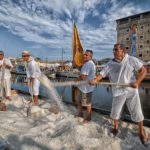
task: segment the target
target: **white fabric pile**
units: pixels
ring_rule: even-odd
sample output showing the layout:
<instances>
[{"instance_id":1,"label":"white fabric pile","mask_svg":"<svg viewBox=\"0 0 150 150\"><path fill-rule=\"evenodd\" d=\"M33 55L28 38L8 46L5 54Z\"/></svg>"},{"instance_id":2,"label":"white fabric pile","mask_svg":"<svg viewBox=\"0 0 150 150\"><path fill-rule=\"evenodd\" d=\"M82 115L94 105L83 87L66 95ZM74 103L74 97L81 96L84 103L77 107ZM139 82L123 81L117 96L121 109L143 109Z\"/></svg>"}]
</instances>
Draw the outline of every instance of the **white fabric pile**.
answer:
<instances>
[{"instance_id":1,"label":"white fabric pile","mask_svg":"<svg viewBox=\"0 0 150 150\"><path fill-rule=\"evenodd\" d=\"M50 112L49 109L54 103L49 103L45 100L40 100L40 107L32 107L32 115L29 117L26 116L26 112L27 106L24 101L26 99L30 98L21 94L20 96L14 96L12 102L6 102L8 111L4 112L0 112L0 149L6 148L9 150L129 150L127 149L143 150L146 148L142 145L138 136L138 129L136 125L130 123L120 122L120 132L118 136L114 138L110 131L113 126L111 121L108 116L103 116L93 112L92 121L87 124L83 125L82 123L83 119L74 118L73 114L75 114L76 110L74 106L66 106L66 111L60 112L57 114ZM146 130L150 135L150 128L146 128ZM150 145L149 147L146 149L150 149ZM23 101L22 99L24 97Z\"/></svg>"}]
</instances>

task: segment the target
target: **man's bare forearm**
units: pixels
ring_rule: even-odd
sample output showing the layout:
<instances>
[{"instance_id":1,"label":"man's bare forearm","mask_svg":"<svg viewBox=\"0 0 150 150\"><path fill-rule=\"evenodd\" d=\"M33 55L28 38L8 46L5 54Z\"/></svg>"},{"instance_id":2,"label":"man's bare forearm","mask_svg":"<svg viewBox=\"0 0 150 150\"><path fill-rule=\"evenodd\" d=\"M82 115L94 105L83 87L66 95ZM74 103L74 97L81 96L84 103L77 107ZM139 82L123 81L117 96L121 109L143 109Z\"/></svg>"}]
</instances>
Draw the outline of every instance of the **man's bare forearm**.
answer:
<instances>
[{"instance_id":1,"label":"man's bare forearm","mask_svg":"<svg viewBox=\"0 0 150 150\"><path fill-rule=\"evenodd\" d=\"M144 78L145 78L147 71L145 67L143 66L140 70L136 78L136 81L139 85Z\"/></svg>"},{"instance_id":2,"label":"man's bare forearm","mask_svg":"<svg viewBox=\"0 0 150 150\"><path fill-rule=\"evenodd\" d=\"M136 88L138 88L142 80L145 78L147 71L144 66L143 66L139 71L138 75L136 77L136 81L133 83L131 83L131 87Z\"/></svg>"},{"instance_id":3,"label":"man's bare forearm","mask_svg":"<svg viewBox=\"0 0 150 150\"><path fill-rule=\"evenodd\" d=\"M77 81L86 80L87 76L88 75L81 75L75 80Z\"/></svg>"},{"instance_id":4,"label":"man's bare forearm","mask_svg":"<svg viewBox=\"0 0 150 150\"><path fill-rule=\"evenodd\" d=\"M91 85L95 85L96 84L101 80L103 79L101 78L103 78L101 74L97 75L94 79L89 82Z\"/></svg>"},{"instance_id":5,"label":"man's bare forearm","mask_svg":"<svg viewBox=\"0 0 150 150\"><path fill-rule=\"evenodd\" d=\"M100 74L96 76L97 77L93 79L97 82L99 81L103 79L101 78L103 78L101 74Z\"/></svg>"}]
</instances>

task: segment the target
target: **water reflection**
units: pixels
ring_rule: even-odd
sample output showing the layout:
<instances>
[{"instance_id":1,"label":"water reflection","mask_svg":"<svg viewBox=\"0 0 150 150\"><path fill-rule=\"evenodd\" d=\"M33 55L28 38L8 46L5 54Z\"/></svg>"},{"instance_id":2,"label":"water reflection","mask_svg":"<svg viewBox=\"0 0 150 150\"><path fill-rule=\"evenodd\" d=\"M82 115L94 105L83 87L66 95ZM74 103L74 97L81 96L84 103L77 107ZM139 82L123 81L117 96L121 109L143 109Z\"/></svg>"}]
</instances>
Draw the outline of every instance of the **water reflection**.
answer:
<instances>
[{"instance_id":1,"label":"water reflection","mask_svg":"<svg viewBox=\"0 0 150 150\"><path fill-rule=\"evenodd\" d=\"M17 84L17 83L21 83L23 85L27 85L27 79L26 75L17 75L13 74L12 77L12 83Z\"/></svg>"},{"instance_id":2,"label":"water reflection","mask_svg":"<svg viewBox=\"0 0 150 150\"><path fill-rule=\"evenodd\" d=\"M150 82L146 81L148 82L143 82L141 85L141 87L139 91L141 100L142 107L144 111L144 114L146 118L150 118Z\"/></svg>"},{"instance_id":3,"label":"water reflection","mask_svg":"<svg viewBox=\"0 0 150 150\"><path fill-rule=\"evenodd\" d=\"M104 86L100 85L95 88L93 96L93 107L98 108L96 109L101 109L109 111L111 110L112 100L111 86ZM148 82L144 81L146 82L142 82L140 89L139 87L139 92L141 100L141 103L143 111L145 118L150 119L150 112L149 107L150 109L150 82L146 81ZM27 86L27 81L26 76L16 76L14 74L12 78L13 86L14 87L18 89L28 91ZM59 94L62 98L64 101L68 102L72 102L72 87L58 87L57 90ZM56 79L50 79L52 83L53 82L60 82L65 81L72 80L74 79L68 78L58 78ZM48 94L42 89L44 88L40 87L40 93L42 96L46 96ZM127 109L125 107L125 112L128 113Z\"/></svg>"}]
</instances>

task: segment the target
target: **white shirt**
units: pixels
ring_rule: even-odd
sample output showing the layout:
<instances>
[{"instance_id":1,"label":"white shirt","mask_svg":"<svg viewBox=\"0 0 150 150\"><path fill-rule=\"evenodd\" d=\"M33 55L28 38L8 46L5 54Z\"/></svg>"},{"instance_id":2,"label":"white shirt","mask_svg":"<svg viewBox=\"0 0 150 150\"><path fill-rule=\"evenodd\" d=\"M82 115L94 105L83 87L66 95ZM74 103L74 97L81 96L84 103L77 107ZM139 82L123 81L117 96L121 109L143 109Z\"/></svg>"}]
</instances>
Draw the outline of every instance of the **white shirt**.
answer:
<instances>
[{"instance_id":1,"label":"white shirt","mask_svg":"<svg viewBox=\"0 0 150 150\"><path fill-rule=\"evenodd\" d=\"M94 79L95 77L96 69L95 65L92 60L89 60L89 61L85 63L81 69L81 70L80 74L83 75L87 75L87 76L86 80L89 81ZM92 86L89 84L85 84L83 85L79 85L78 88L84 93L88 93L93 91L94 90L94 86Z\"/></svg>"},{"instance_id":2,"label":"white shirt","mask_svg":"<svg viewBox=\"0 0 150 150\"><path fill-rule=\"evenodd\" d=\"M110 82L116 83L119 84L127 84L135 81L136 79L134 74L135 72L133 71L137 71L140 70L143 65L140 61L140 60L135 57L131 56L130 56L127 54L125 54L125 56L121 62L118 62L113 59L114 60L109 61L105 67L104 67L100 73L103 76L101 77L106 77L108 75ZM127 88L119 86L112 86L112 92L114 97L117 96L125 94L128 91L135 90L132 88Z\"/></svg>"},{"instance_id":3,"label":"white shirt","mask_svg":"<svg viewBox=\"0 0 150 150\"><path fill-rule=\"evenodd\" d=\"M10 60L7 58L2 58L4 59L0 60L0 65L4 65L3 64L7 65L11 67L10 69L6 68L3 66L2 67L0 70L0 79L7 79L11 78L11 70L13 67Z\"/></svg>"},{"instance_id":4,"label":"white shirt","mask_svg":"<svg viewBox=\"0 0 150 150\"><path fill-rule=\"evenodd\" d=\"M26 67L27 78L31 78L30 77L34 78L38 78L41 74L40 68L39 67L35 60L31 57L30 56L30 60L31 61L27 62Z\"/></svg>"}]
</instances>

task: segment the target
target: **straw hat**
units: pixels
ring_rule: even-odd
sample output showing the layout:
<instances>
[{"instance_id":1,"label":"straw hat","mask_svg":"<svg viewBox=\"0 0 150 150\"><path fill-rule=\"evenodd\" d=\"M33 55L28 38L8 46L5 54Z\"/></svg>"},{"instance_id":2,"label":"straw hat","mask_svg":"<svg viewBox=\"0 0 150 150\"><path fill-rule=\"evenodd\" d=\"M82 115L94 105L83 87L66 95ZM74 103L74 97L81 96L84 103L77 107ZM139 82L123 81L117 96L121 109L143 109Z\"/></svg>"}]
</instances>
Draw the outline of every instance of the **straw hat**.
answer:
<instances>
[{"instance_id":1,"label":"straw hat","mask_svg":"<svg viewBox=\"0 0 150 150\"><path fill-rule=\"evenodd\" d=\"M23 51L22 52L22 56L27 55L29 55L30 57L30 55L29 51L25 50Z\"/></svg>"}]
</instances>

